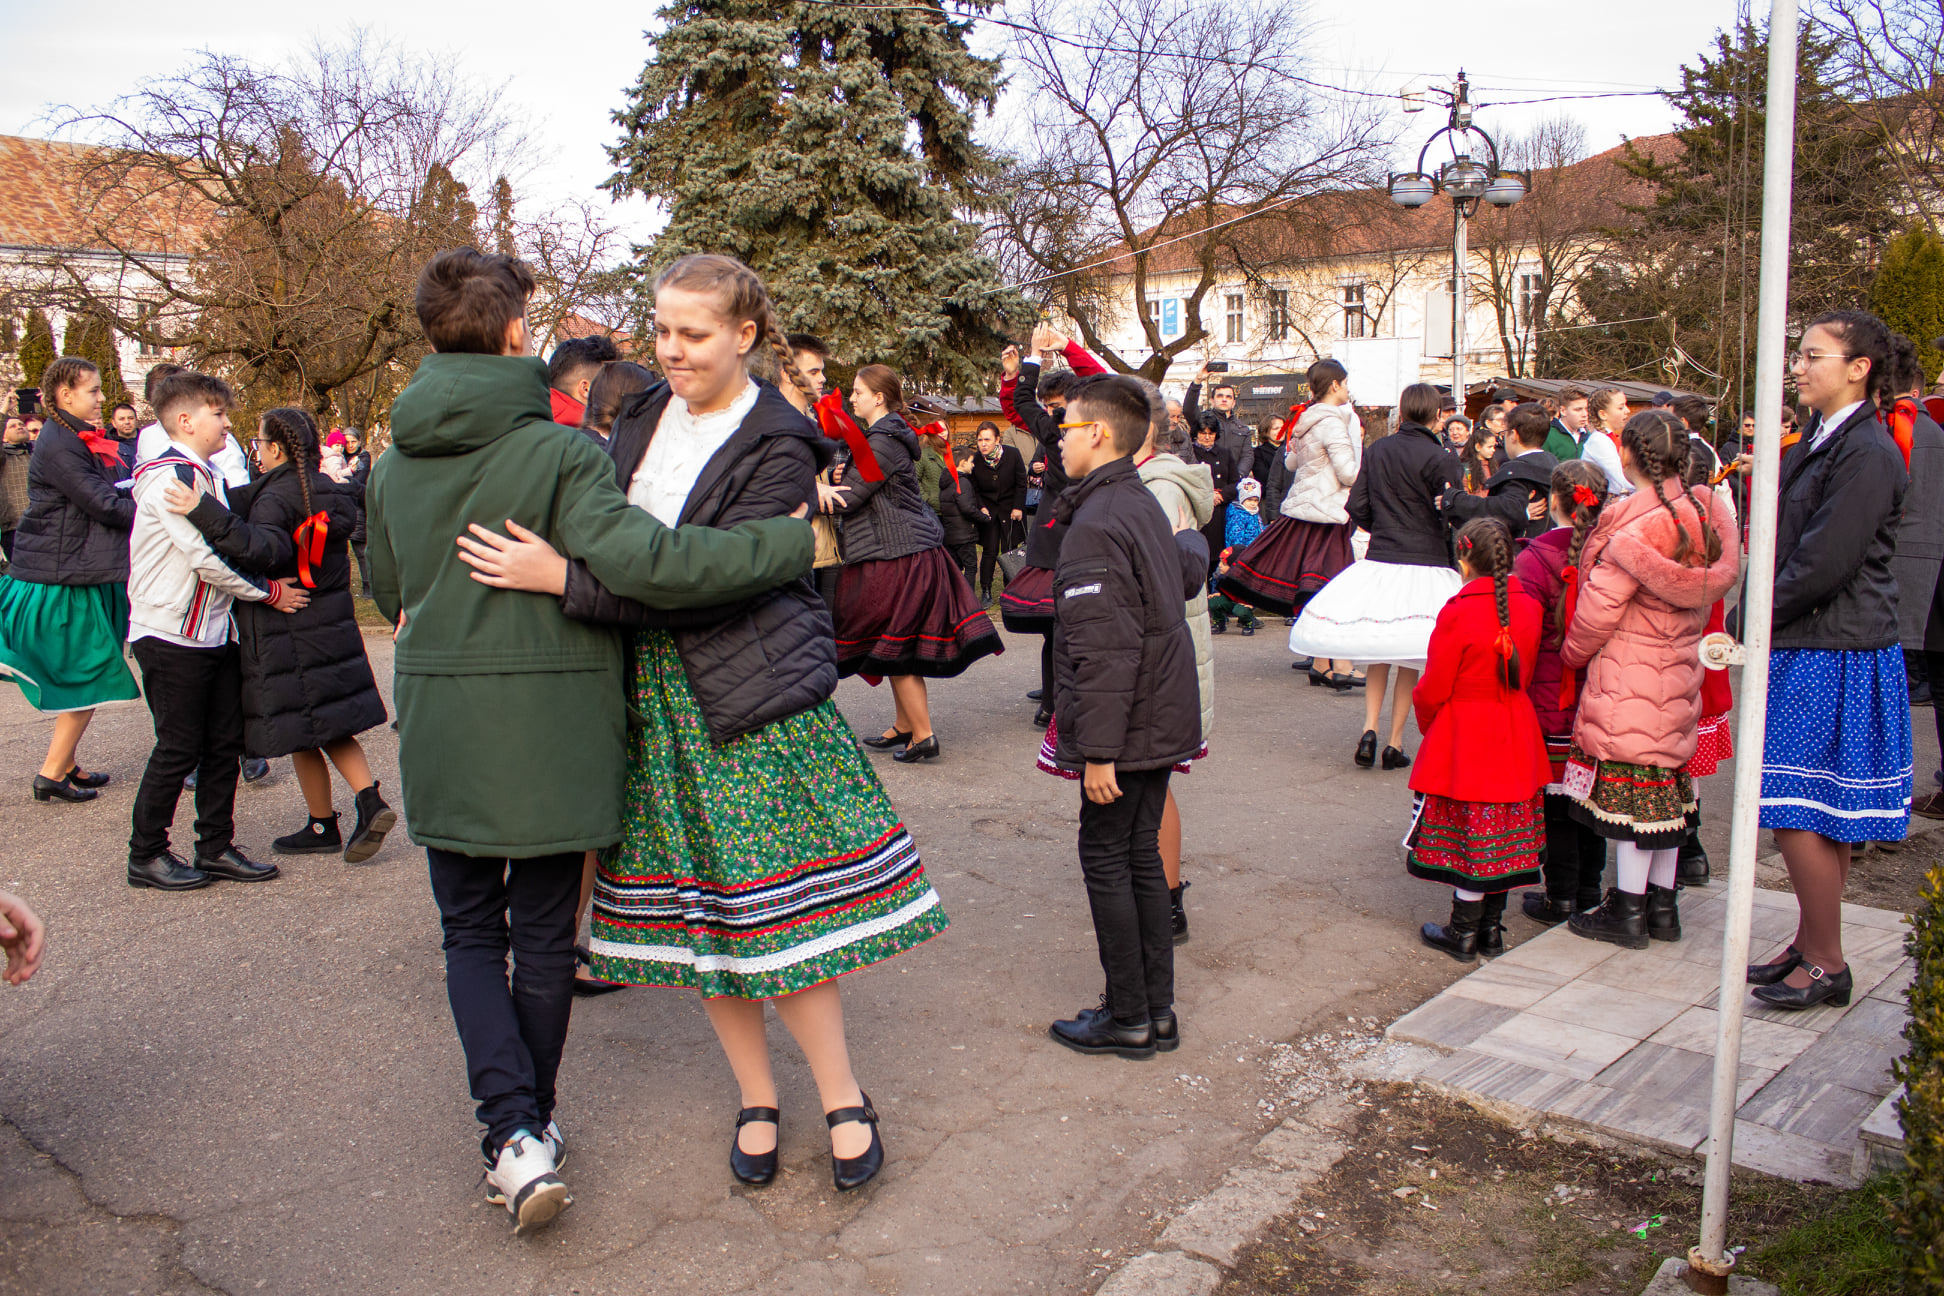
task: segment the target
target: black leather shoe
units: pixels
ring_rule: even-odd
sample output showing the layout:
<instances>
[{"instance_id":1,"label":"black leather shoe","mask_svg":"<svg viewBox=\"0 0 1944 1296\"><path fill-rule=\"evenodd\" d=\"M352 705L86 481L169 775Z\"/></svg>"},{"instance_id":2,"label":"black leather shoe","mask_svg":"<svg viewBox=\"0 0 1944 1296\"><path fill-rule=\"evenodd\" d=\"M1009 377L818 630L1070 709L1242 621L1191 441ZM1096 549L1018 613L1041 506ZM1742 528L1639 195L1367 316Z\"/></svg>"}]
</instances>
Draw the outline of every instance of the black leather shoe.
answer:
<instances>
[{"instance_id":1,"label":"black leather shoe","mask_svg":"<svg viewBox=\"0 0 1944 1296\"><path fill-rule=\"evenodd\" d=\"M1170 890L1172 917L1173 944L1178 945L1186 943L1189 939L1189 925L1185 914L1184 899L1184 891L1193 884L1184 881L1181 885Z\"/></svg>"},{"instance_id":2,"label":"black leather shoe","mask_svg":"<svg viewBox=\"0 0 1944 1296\"><path fill-rule=\"evenodd\" d=\"M1331 686L1333 676L1329 673L1317 670L1312 664L1307 671L1308 683L1313 687L1322 687Z\"/></svg>"},{"instance_id":3,"label":"black leather shoe","mask_svg":"<svg viewBox=\"0 0 1944 1296\"><path fill-rule=\"evenodd\" d=\"M210 885L212 880L204 871L186 865L171 853L166 851L142 861L130 857L127 868L127 880L131 887L178 891L197 889Z\"/></svg>"},{"instance_id":4,"label":"black leather shoe","mask_svg":"<svg viewBox=\"0 0 1944 1296\"><path fill-rule=\"evenodd\" d=\"M97 789L107 786L111 781L111 776L104 772L82 773L77 765L69 770L65 780L75 787L87 789Z\"/></svg>"},{"instance_id":5,"label":"black leather shoe","mask_svg":"<svg viewBox=\"0 0 1944 1296\"><path fill-rule=\"evenodd\" d=\"M1043 688L1037 687L1027 691L1025 696L1029 700L1039 701L1043 699Z\"/></svg>"},{"instance_id":6,"label":"black leather shoe","mask_svg":"<svg viewBox=\"0 0 1944 1296\"><path fill-rule=\"evenodd\" d=\"M594 977L591 972L592 964L591 952L587 946L578 944L574 947L575 957L575 976L573 982L573 994L583 997L595 997L612 993L629 988L627 983L610 981Z\"/></svg>"},{"instance_id":7,"label":"black leather shoe","mask_svg":"<svg viewBox=\"0 0 1944 1296\"><path fill-rule=\"evenodd\" d=\"M940 747L937 737L934 733L923 740L911 743L893 755L892 759L900 763L914 763L939 757Z\"/></svg>"},{"instance_id":8,"label":"black leather shoe","mask_svg":"<svg viewBox=\"0 0 1944 1296\"><path fill-rule=\"evenodd\" d=\"M344 861L349 864L363 863L378 853L387 834L397 823L397 814L382 798L378 784L374 782L372 786L357 793L355 799L356 816L352 833L345 845Z\"/></svg>"},{"instance_id":9,"label":"black leather shoe","mask_svg":"<svg viewBox=\"0 0 1944 1296\"><path fill-rule=\"evenodd\" d=\"M780 1113L778 1109L767 1107L749 1107L740 1110L736 1120L736 1132L732 1137L730 1164L735 1179L753 1186L765 1186L772 1182L777 1172L779 1158L777 1147L766 1153L755 1154L744 1151L740 1146L739 1133L743 1125L751 1123L771 1123L779 1126L778 1134L780 1148Z\"/></svg>"},{"instance_id":10,"label":"black leather shoe","mask_svg":"<svg viewBox=\"0 0 1944 1296\"><path fill-rule=\"evenodd\" d=\"M1150 1021L1155 1045L1157 1052L1172 1052L1180 1046L1180 1038L1178 1018L1172 1008L1163 1010L1150 1010Z\"/></svg>"},{"instance_id":11,"label":"black leather shoe","mask_svg":"<svg viewBox=\"0 0 1944 1296\"><path fill-rule=\"evenodd\" d=\"M67 778L56 780L37 775L33 779L33 797L36 802L47 802L55 800L70 802L83 802L95 799L100 794L94 789L77 785Z\"/></svg>"},{"instance_id":12,"label":"black leather shoe","mask_svg":"<svg viewBox=\"0 0 1944 1296\"><path fill-rule=\"evenodd\" d=\"M833 1153L832 1166L834 1187L839 1191L850 1191L864 1186L880 1172L884 1159L884 1148L878 1127L879 1118L867 1094L860 1090L863 1106L840 1109L826 1113L827 1126L833 1129L838 1125L851 1122L866 1122L871 1128L871 1143L864 1153L854 1158L839 1158Z\"/></svg>"},{"instance_id":13,"label":"black leather shoe","mask_svg":"<svg viewBox=\"0 0 1944 1296\"><path fill-rule=\"evenodd\" d=\"M1300 658L1290 664L1292 669L1301 672L1313 669L1314 663L1314 657L1308 658Z\"/></svg>"},{"instance_id":14,"label":"black leather shoe","mask_svg":"<svg viewBox=\"0 0 1944 1296\"><path fill-rule=\"evenodd\" d=\"M1358 767L1368 769L1373 768L1376 762L1377 738L1375 731L1366 730L1361 737L1355 751L1354 762Z\"/></svg>"},{"instance_id":15,"label":"black leather shoe","mask_svg":"<svg viewBox=\"0 0 1944 1296\"><path fill-rule=\"evenodd\" d=\"M1158 1051L1151 1022L1144 1022L1135 1027L1117 1024L1105 1011L1087 1010L1070 1020L1057 1021L1049 1027L1049 1035L1057 1042L1075 1051L1088 1054L1113 1054L1139 1060L1151 1059Z\"/></svg>"},{"instance_id":16,"label":"black leather shoe","mask_svg":"<svg viewBox=\"0 0 1944 1296\"><path fill-rule=\"evenodd\" d=\"M912 736L909 731L898 731L894 730L891 734L864 738L862 741L864 746L877 750L884 750L896 747L902 747L909 743Z\"/></svg>"},{"instance_id":17,"label":"black leather shoe","mask_svg":"<svg viewBox=\"0 0 1944 1296\"><path fill-rule=\"evenodd\" d=\"M215 879L246 883L266 881L280 876L276 865L261 865L250 859L239 850L232 847L213 858L198 856L195 867Z\"/></svg>"},{"instance_id":18,"label":"black leather shoe","mask_svg":"<svg viewBox=\"0 0 1944 1296\"><path fill-rule=\"evenodd\" d=\"M1682 886L1698 887L1707 885L1710 880L1710 863L1709 858L1699 839L1698 831L1691 830L1679 849L1676 863L1678 884Z\"/></svg>"},{"instance_id":19,"label":"black leather shoe","mask_svg":"<svg viewBox=\"0 0 1944 1296\"><path fill-rule=\"evenodd\" d=\"M1054 712L1043 705L1034 713L1033 723L1036 728L1044 729L1053 719Z\"/></svg>"},{"instance_id":20,"label":"black leather shoe","mask_svg":"<svg viewBox=\"0 0 1944 1296\"><path fill-rule=\"evenodd\" d=\"M1675 942L1681 940L1682 932L1679 918L1677 894L1674 889L1650 885L1647 894L1647 904L1645 922L1647 935L1652 940Z\"/></svg>"},{"instance_id":21,"label":"black leather shoe","mask_svg":"<svg viewBox=\"0 0 1944 1296\"><path fill-rule=\"evenodd\" d=\"M1746 975L1747 984L1757 986L1767 986L1781 982L1804 961L1802 956L1792 944L1786 950L1782 958L1773 964L1748 964Z\"/></svg>"},{"instance_id":22,"label":"black leather shoe","mask_svg":"<svg viewBox=\"0 0 1944 1296\"><path fill-rule=\"evenodd\" d=\"M1411 765L1410 759L1400 748L1386 746L1383 751L1381 761L1382 768L1387 771L1405 768Z\"/></svg>"},{"instance_id":23,"label":"black leather shoe","mask_svg":"<svg viewBox=\"0 0 1944 1296\"><path fill-rule=\"evenodd\" d=\"M1567 920L1576 909L1570 902L1562 902L1541 891L1527 891L1522 898L1522 908L1525 915L1534 921L1550 927Z\"/></svg>"},{"instance_id":24,"label":"black leather shoe","mask_svg":"<svg viewBox=\"0 0 1944 1296\"><path fill-rule=\"evenodd\" d=\"M1507 893L1501 892L1494 894L1488 894L1481 903L1482 909L1478 933L1478 955L1487 958L1495 958L1505 954L1503 922Z\"/></svg>"},{"instance_id":25,"label":"black leather shoe","mask_svg":"<svg viewBox=\"0 0 1944 1296\"><path fill-rule=\"evenodd\" d=\"M264 758L246 758L242 761L241 770L242 781L246 784L253 784L267 777L271 771L268 760Z\"/></svg>"},{"instance_id":26,"label":"black leather shoe","mask_svg":"<svg viewBox=\"0 0 1944 1296\"><path fill-rule=\"evenodd\" d=\"M1616 887L1608 890L1602 904L1593 910L1576 913L1568 920L1569 927L1577 935L1634 949L1646 949L1649 943L1646 920L1647 897L1644 893L1637 895L1625 892Z\"/></svg>"},{"instance_id":27,"label":"black leather shoe","mask_svg":"<svg viewBox=\"0 0 1944 1296\"><path fill-rule=\"evenodd\" d=\"M1811 980L1808 986L1799 988L1790 986L1783 982L1758 987L1751 992L1756 999L1769 1006L1789 1010L1802 1010L1826 1003L1840 1007L1846 1006L1852 1001L1853 977L1848 967L1834 974L1826 973L1823 969L1804 960L1803 965L1807 967Z\"/></svg>"},{"instance_id":28,"label":"black leather shoe","mask_svg":"<svg viewBox=\"0 0 1944 1296\"><path fill-rule=\"evenodd\" d=\"M1461 962L1473 962L1478 952L1478 935L1485 901L1467 901L1453 897L1451 916L1447 924L1426 923L1421 926L1420 935L1424 943L1447 954Z\"/></svg>"}]
</instances>

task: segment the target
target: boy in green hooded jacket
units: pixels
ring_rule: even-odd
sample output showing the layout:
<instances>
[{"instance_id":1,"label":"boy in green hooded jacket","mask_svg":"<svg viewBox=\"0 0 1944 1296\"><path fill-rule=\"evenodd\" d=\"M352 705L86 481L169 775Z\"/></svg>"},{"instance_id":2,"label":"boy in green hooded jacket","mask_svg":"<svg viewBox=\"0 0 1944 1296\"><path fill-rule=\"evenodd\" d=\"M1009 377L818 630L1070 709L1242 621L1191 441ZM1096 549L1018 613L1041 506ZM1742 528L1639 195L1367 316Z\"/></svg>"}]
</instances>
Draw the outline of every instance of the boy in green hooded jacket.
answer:
<instances>
[{"instance_id":1,"label":"boy in green hooded jacket","mask_svg":"<svg viewBox=\"0 0 1944 1296\"><path fill-rule=\"evenodd\" d=\"M608 590L660 607L713 606L749 598L809 572L813 550L812 528L802 517L766 519L728 529L668 528L626 500L599 445L552 421L545 366L531 356L524 311L535 280L517 259L460 248L441 253L421 272L416 311L434 347L392 407L392 449L378 460L367 489L370 578L374 599L396 630L395 684L405 816L414 840L425 847L444 932L448 992L484 1134L490 1201L505 1205L522 1231L548 1222L572 1200L557 1172L565 1147L551 1113L571 1002L576 918L583 853L620 841L626 760L625 657L618 631L567 620L554 597L494 590L461 561L456 541L470 526L524 528L586 564Z\"/></svg>"}]
</instances>

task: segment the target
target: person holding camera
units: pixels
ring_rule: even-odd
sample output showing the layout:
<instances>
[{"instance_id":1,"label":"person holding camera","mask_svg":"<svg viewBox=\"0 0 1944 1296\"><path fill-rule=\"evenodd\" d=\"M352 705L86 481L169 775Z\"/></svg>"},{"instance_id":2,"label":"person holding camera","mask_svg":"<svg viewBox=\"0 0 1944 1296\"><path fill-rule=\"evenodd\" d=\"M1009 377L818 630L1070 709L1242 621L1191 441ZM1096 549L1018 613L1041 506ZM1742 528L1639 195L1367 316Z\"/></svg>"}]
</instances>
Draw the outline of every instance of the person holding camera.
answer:
<instances>
[{"instance_id":1,"label":"person holding camera","mask_svg":"<svg viewBox=\"0 0 1944 1296\"><path fill-rule=\"evenodd\" d=\"M1212 428L1216 435L1215 442L1224 452L1239 475L1245 472L1243 465L1252 463L1254 434L1249 425L1237 416L1237 390L1227 377L1228 361L1207 361L1196 371L1184 396L1182 407L1187 423L1200 442L1200 429ZM1210 394L1210 409L1203 409L1200 404L1201 391L1212 377L1216 378Z\"/></svg>"}]
</instances>

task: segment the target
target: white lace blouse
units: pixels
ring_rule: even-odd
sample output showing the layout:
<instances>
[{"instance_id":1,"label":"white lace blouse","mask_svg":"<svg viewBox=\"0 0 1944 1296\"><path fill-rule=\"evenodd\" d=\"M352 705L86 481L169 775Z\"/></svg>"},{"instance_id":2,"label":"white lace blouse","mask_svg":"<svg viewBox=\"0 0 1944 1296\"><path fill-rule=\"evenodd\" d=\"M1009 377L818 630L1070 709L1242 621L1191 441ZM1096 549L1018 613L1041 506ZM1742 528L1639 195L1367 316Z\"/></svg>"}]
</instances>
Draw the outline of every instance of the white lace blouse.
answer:
<instances>
[{"instance_id":1,"label":"white lace blouse","mask_svg":"<svg viewBox=\"0 0 1944 1296\"><path fill-rule=\"evenodd\" d=\"M683 398L671 395L645 454L629 484L628 501L670 527L677 526L687 499L711 457L738 429L758 399L758 386L749 381L726 409L702 415L693 414Z\"/></svg>"}]
</instances>

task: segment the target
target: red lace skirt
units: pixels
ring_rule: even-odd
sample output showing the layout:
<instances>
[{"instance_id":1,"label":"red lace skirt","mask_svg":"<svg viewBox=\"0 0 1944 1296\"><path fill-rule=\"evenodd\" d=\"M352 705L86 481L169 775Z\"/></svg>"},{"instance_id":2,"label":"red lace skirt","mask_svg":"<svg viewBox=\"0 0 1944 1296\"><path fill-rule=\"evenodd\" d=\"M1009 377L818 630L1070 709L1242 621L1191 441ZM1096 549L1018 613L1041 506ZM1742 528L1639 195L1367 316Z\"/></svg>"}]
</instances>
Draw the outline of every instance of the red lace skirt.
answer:
<instances>
[{"instance_id":1,"label":"red lace skirt","mask_svg":"<svg viewBox=\"0 0 1944 1296\"><path fill-rule=\"evenodd\" d=\"M844 565L838 578L832 610L840 675L954 677L982 656L1004 652L1000 636L962 573L940 546L901 558Z\"/></svg>"},{"instance_id":2,"label":"red lace skirt","mask_svg":"<svg viewBox=\"0 0 1944 1296\"><path fill-rule=\"evenodd\" d=\"M1425 794L1408 840L1407 868L1412 876L1485 893L1500 893L1542 882L1540 855L1545 842L1542 797L1536 793L1529 801L1512 803L1467 803L1433 794Z\"/></svg>"}]
</instances>

